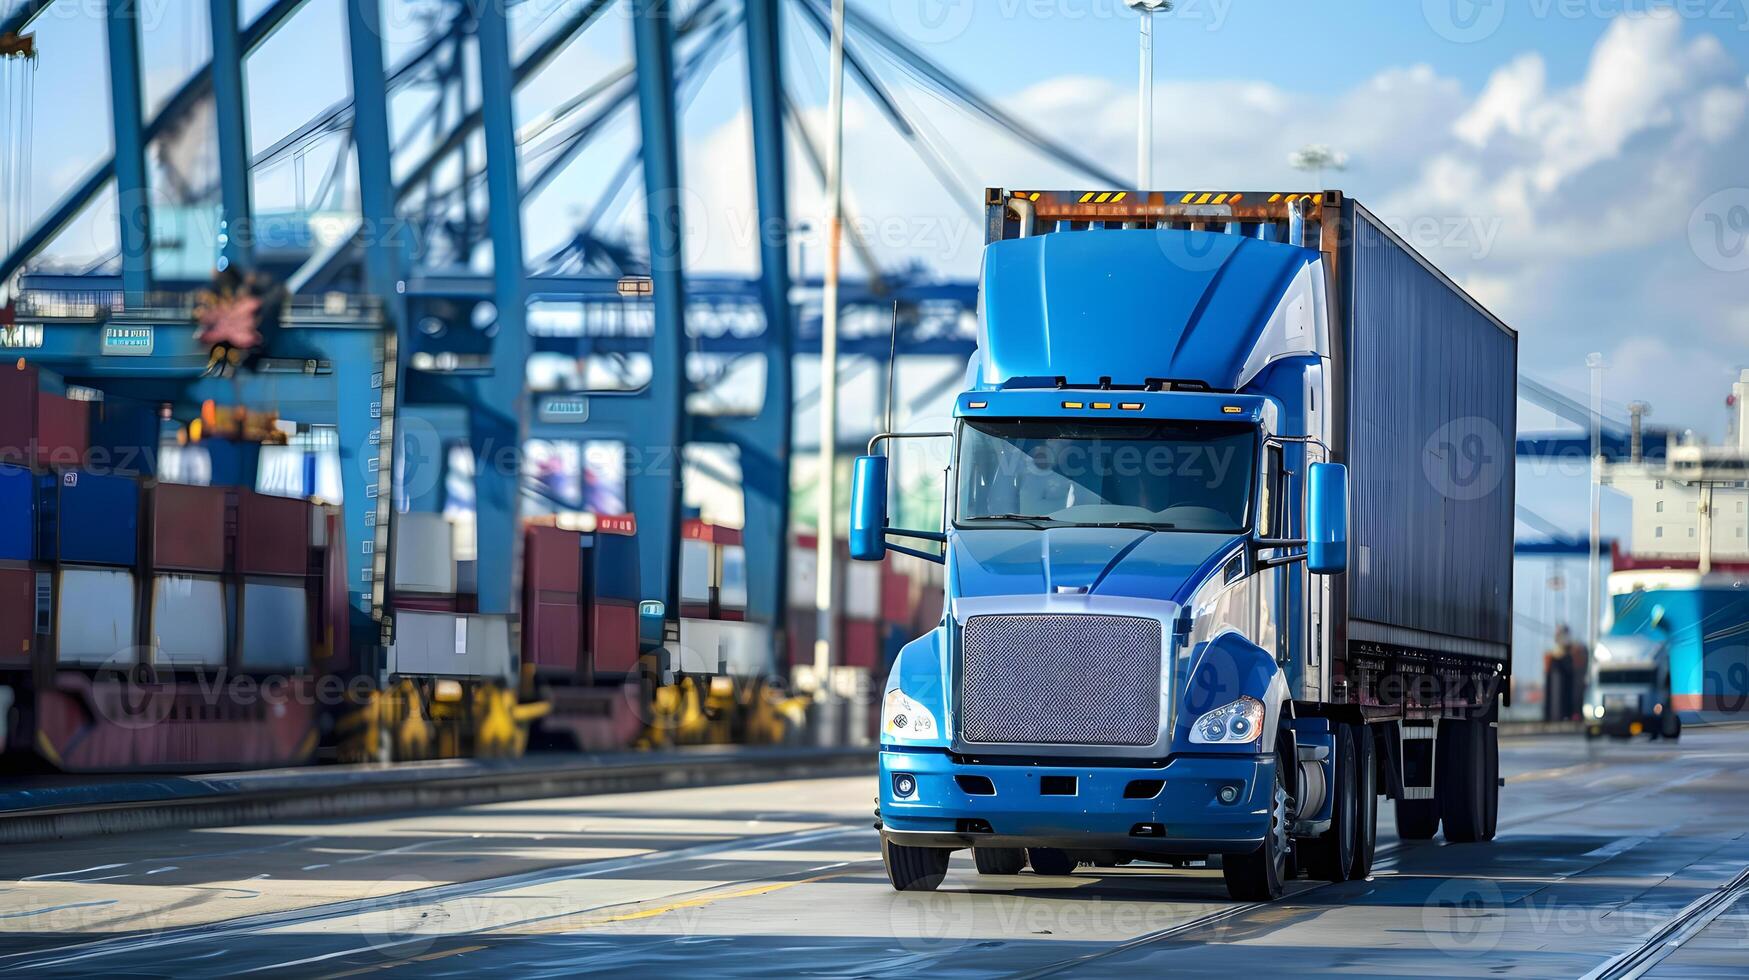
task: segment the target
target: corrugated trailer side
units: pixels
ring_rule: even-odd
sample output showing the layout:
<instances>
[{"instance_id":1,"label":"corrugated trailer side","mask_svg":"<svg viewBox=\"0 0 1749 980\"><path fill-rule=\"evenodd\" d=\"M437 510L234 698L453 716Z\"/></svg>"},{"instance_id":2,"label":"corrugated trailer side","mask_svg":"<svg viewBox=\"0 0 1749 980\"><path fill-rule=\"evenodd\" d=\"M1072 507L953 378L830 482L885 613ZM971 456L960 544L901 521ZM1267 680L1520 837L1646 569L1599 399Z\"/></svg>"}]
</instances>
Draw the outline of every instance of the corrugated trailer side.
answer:
<instances>
[{"instance_id":1,"label":"corrugated trailer side","mask_svg":"<svg viewBox=\"0 0 1749 980\"><path fill-rule=\"evenodd\" d=\"M1517 334L1426 261L1366 209L1348 199L1343 212L1342 293L1346 310L1346 455L1352 482L1351 562L1347 582L1350 642L1375 643L1429 652L1473 655L1504 662L1510 659L1517 359Z\"/></svg>"}]
</instances>

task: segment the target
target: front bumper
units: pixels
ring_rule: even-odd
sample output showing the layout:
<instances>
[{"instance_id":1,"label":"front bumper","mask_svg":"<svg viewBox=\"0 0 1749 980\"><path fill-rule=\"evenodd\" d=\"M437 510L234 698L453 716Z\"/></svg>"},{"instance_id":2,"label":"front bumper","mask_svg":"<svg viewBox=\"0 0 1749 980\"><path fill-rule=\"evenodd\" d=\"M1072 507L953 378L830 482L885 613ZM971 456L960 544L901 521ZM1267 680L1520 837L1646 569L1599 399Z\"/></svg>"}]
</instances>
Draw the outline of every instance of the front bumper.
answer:
<instances>
[{"instance_id":1,"label":"front bumper","mask_svg":"<svg viewBox=\"0 0 1749 980\"><path fill-rule=\"evenodd\" d=\"M1179 755L1156 767L1077 766L1070 760L1052 760L1050 764L960 763L944 751L887 747L880 754L880 813L884 836L895 844L933 847L1046 847L1070 850L1179 854L1248 853L1260 846L1267 831L1276 760L1274 755ZM1125 798L1132 782L1163 781L1164 785L1152 799ZM893 784L898 774L913 776L917 787L909 797L897 798ZM1046 795L1042 790L1048 781L1061 791L1065 779L1074 779L1073 795ZM994 794L968 793L966 783L976 784L986 778ZM1223 803L1218 794L1229 786L1237 793L1233 803Z\"/></svg>"}]
</instances>

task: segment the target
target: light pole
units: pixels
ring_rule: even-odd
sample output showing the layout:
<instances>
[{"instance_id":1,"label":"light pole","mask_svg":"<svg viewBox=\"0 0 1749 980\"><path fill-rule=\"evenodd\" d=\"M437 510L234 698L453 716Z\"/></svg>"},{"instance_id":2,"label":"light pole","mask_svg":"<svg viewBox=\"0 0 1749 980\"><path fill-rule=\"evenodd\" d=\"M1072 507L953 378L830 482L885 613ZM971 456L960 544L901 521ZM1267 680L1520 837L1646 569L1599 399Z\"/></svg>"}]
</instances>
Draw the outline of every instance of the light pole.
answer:
<instances>
[{"instance_id":1,"label":"light pole","mask_svg":"<svg viewBox=\"0 0 1749 980\"><path fill-rule=\"evenodd\" d=\"M1590 447L1592 464L1590 487L1590 526L1588 563L1587 636L1588 649L1594 653L1599 636L1601 569L1600 549L1601 543L1601 483L1604 465L1601 440L1601 426L1604 359L1601 353L1590 353L1587 358L1591 381Z\"/></svg>"},{"instance_id":2,"label":"light pole","mask_svg":"<svg viewBox=\"0 0 1749 980\"><path fill-rule=\"evenodd\" d=\"M1138 12L1140 28L1140 83L1138 117L1137 190L1145 190L1151 185L1152 155L1151 151L1153 114L1152 106L1154 54L1153 49L1152 21L1154 13L1172 10L1175 0L1125 0L1127 5Z\"/></svg>"},{"instance_id":3,"label":"light pole","mask_svg":"<svg viewBox=\"0 0 1749 980\"><path fill-rule=\"evenodd\" d=\"M834 635L835 481L838 408L837 359L838 344L840 249L843 207L843 137L845 0L834 0L832 7L829 77L829 124L825 275L823 287L819 467L816 592L815 603L817 629L813 662L820 702L826 709L819 734L828 745L832 743L836 721L830 682Z\"/></svg>"}]
</instances>

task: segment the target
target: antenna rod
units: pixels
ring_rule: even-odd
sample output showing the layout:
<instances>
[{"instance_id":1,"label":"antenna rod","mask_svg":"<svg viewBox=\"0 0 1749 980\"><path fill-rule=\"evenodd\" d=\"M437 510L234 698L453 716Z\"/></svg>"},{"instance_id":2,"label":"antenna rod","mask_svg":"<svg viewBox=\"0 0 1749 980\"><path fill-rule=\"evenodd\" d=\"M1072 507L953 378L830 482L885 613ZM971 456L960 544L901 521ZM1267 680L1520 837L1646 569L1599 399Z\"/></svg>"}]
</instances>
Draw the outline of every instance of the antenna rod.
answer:
<instances>
[{"instance_id":1,"label":"antenna rod","mask_svg":"<svg viewBox=\"0 0 1749 980\"><path fill-rule=\"evenodd\" d=\"M886 412L887 416L885 429L888 433L894 431L895 382L896 368L896 341L899 322L899 302L895 299L892 306L889 351Z\"/></svg>"}]
</instances>

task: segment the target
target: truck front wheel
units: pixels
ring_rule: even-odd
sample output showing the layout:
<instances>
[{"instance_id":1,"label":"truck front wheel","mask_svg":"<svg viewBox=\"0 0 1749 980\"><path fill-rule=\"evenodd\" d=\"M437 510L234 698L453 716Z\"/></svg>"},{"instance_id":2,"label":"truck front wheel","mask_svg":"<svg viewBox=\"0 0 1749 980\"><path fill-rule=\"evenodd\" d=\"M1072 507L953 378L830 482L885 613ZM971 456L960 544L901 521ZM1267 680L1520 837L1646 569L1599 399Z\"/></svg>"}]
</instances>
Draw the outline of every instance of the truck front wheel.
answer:
<instances>
[{"instance_id":1,"label":"truck front wheel","mask_svg":"<svg viewBox=\"0 0 1749 980\"><path fill-rule=\"evenodd\" d=\"M1027 858L1025 850L1020 848L993 848L979 847L974 849L974 862L979 873L985 875L1016 875L1026 866Z\"/></svg>"},{"instance_id":2,"label":"truck front wheel","mask_svg":"<svg viewBox=\"0 0 1749 980\"><path fill-rule=\"evenodd\" d=\"M1660 719L1659 733L1662 738L1674 741L1680 738L1682 726L1680 715L1673 706L1667 703L1663 714Z\"/></svg>"},{"instance_id":3,"label":"truck front wheel","mask_svg":"<svg viewBox=\"0 0 1749 980\"><path fill-rule=\"evenodd\" d=\"M1248 854L1229 854L1222 857L1223 875L1230 897L1237 901L1271 901L1280 897L1284 889L1290 852L1288 833L1290 807L1285 775L1279 763L1276 767L1269 821L1262 846Z\"/></svg>"},{"instance_id":4,"label":"truck front wheel","mask_svg":"<svg viewBox=\"0 0 1749 980\"><path fill-rule=\"evenodd\" d=\"M898 891L934 891L944 879L951 855L950 849L906 846L889 842L883 836L882 853L884 865L893 888Z\"/></svg>"}]
</instances>

